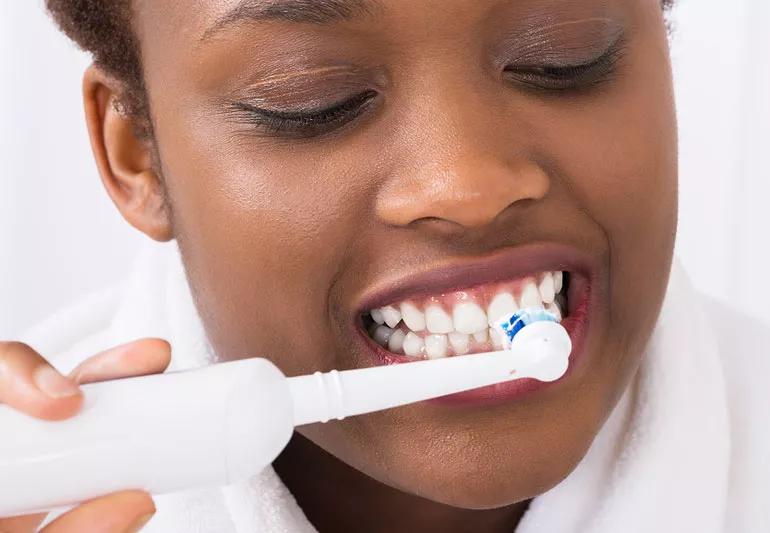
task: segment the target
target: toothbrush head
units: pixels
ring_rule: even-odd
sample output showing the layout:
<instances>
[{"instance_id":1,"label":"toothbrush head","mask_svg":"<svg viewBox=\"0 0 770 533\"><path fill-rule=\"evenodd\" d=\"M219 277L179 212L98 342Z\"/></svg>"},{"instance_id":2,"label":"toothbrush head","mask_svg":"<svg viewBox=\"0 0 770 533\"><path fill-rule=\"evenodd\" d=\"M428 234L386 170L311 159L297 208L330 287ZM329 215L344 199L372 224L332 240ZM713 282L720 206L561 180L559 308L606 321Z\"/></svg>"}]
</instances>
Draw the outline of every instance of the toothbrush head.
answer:
<instances>
[{"instance_id":1,"label":"toothbrush head","mask_svg":"<svg viewBox=\"0 0 770 533\"><path fill-rule=\"evenodd\" d=\"M517 311L503 317L495 323L494 327L501 335L505 349L510 349L512 343L514 338L522 329L531 324L539 322L552 322L559 323L558 317L541 307L529 307Z\"/></svg>"}]
</instances>

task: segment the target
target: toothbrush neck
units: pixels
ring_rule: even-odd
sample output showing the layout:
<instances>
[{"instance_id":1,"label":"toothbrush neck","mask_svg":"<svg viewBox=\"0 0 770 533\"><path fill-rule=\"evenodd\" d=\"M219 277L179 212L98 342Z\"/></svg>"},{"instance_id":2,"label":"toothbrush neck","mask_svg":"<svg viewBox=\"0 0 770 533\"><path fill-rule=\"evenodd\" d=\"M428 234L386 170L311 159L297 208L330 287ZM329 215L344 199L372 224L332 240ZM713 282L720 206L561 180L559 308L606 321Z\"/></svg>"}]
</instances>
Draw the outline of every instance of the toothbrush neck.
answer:
<instances>
[{"instance_id":1,"label":"toothbrush neck","mask_svg":"<svg viewBox=\"0 0 770 533\"><path fill-rule=\"evenodd\" d=\"M447 533L474 531L480 533L509 533L514 530L528 507L528 501L497 509L485 510L467 510L441 504L400 491L377 481L342 462L304 437L295 432L294 437L273 465L279 476L286 485L309 520L322 533L328 531L356 531L364 527L368 532L376 533L398 531L441 531Z\"/></svg>"}]
</instances>

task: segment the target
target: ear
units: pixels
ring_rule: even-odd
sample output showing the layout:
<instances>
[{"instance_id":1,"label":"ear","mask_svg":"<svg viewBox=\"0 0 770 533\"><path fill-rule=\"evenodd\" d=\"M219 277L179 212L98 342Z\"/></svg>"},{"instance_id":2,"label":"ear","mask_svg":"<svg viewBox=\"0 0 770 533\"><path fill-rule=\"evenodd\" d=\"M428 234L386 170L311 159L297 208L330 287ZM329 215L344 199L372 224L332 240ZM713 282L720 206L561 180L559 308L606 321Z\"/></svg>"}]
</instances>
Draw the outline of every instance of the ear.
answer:
<instances>
[{"instance_id":1,"label":"ear","mask_svg":"<svg viewBox=\"0 0 770 533\"><path fill-rule=\"evenodd\" d=\"M83 95L86 118L92 149L103 184L112 200L127 222L153 239L165 242L173 238L172 224L162 181L154 164L152 140L139 137L134 119L123 113L118 105L122 87L120 83L93 65L86 70L83 81Z\"/></svg>"}]
</instances>

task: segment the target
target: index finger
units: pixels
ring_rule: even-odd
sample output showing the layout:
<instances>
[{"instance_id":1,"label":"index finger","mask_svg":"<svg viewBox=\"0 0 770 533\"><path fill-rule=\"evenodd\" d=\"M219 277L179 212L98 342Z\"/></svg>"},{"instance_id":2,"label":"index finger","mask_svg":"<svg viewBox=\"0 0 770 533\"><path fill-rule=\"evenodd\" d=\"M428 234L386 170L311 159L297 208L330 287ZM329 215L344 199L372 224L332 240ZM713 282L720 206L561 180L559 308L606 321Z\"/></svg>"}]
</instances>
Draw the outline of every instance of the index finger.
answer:
<instances>
[{"instance_id":1,"label":"index finger","mask_svg":"<svg viewBox=\"0 0 770 533\"><path fill-rule=\"evenodd\" d=\"M167 368L171 360L171 348L169 343L163 339L149 338L131 342L111 348L91 357L83 362L70 373L70 378L81 384L161 373Z\"/></svg>"}]
</instances>

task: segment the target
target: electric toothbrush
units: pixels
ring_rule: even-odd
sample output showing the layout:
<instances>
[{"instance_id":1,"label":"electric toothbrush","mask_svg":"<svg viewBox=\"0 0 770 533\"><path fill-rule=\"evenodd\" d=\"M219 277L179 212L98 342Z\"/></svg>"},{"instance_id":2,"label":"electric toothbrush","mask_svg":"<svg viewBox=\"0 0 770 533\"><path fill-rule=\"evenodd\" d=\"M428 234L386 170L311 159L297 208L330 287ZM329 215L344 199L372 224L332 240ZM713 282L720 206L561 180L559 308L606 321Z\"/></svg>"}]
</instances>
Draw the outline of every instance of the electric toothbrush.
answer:
<instances>
[{"instance_id":1,"label":"electric toothbrush","mask_svg":"<svg viewBox=\"0 0 770 533\"><path fill-rule=\"evenodd\" d=\"M517 379L532 378L546 382L555 381L565 374L572 345L566 330L546 310L523 310L498 322L497 327L507 342L507 349L495 352L344 371L338 371L288 378L269 360L257 358L212 365L194 370L110 381L82 386L85 406L77 416L64 421L47 423L0 405L0 517L22 515L72 505L98 496L128 489L141 489L156 495L190 488L225 485L255 475L271 463L288 443L295 427L382 410Z\"/></svg>"}]
</instances>

